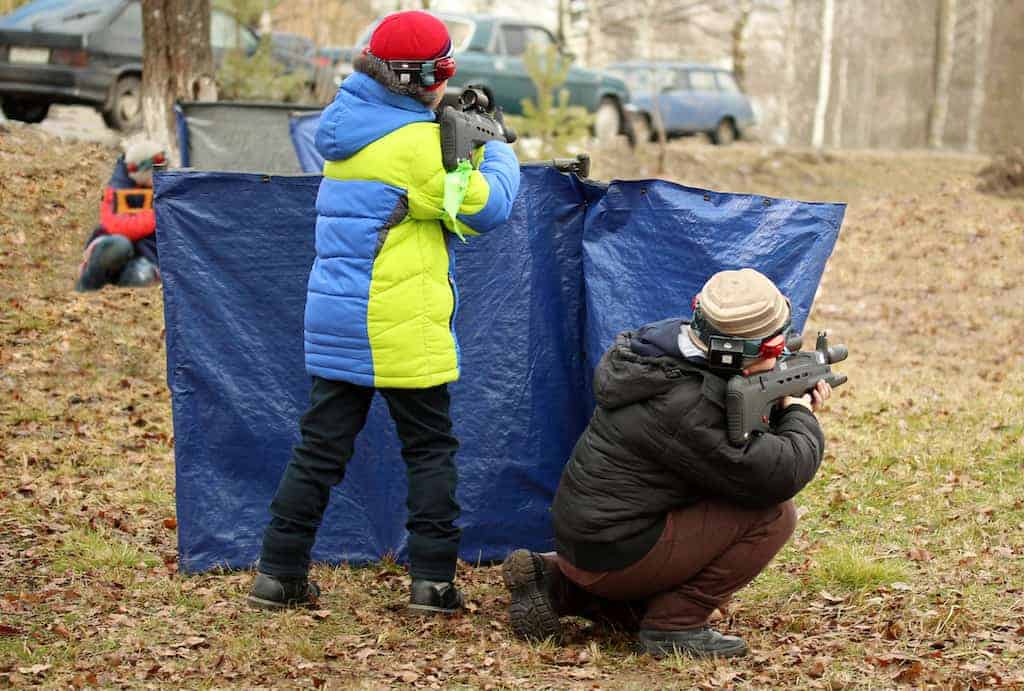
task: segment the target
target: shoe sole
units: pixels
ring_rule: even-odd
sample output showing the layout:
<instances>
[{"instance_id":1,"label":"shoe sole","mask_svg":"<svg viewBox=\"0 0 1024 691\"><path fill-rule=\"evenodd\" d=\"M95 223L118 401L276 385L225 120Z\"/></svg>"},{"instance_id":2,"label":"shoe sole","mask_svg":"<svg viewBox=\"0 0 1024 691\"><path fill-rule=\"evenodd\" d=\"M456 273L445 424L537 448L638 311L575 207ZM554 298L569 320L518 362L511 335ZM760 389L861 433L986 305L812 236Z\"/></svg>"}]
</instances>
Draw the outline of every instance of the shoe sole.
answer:
<instances>
[{"instance_id":1,"label":"shoe sole","mask_svg":"<svg viewBox=\"0 0 1024 691\"><path fill-rule=\"evenodd\" d=\"M407 608L411 613L421 615L433 615L437 614L452 615L459 613L462 608L450 609L426 605L408 604Z\"/></svg>"},{"instance_id":2,"label":"shoe sole","mask_svg":"<svg viewBox=\"0 0 1024 691\"><path fill-rule=\"evenodd\" d=\"M746 646L720 651L708 652L699 652L667 644L658 644L641 641L641 647L644 652L658 659L663 659L677 654L681 656L697 659L742 657L747 655L750 649Z\"/></svg>"},{"instance_id":3,"label":"shoe sole","mask_svg":"<svg viewBox=\"0 0 1024 691\"><path fill-rule=\"evenodd\" d=\"M559 619L547 595L542 591L543 579L543 566L533 554L526 550L516 550L504 561L502 569L504 582L511 595L509 614L511 628L518 637L529 640L542 641L550 638L559 641L561 633Z\"/></svg>"},{"instance_id":4,"label":"shoe sole","mask_svg":"<svg viewBox=\"0 0 1024 691\"><path fill-rule=\"evenodd\" d=\"M254 607L261 609L272 610L279 610L297 607L299 605L290 605L276 601L268 600L251 595L250 594L247 598L248 603Z\"/></svg>"},{"instance_id":5,"label":"shoe sole","mask_svg":"<svg viewBox=\"0 0 1024 691\"><path fill-rule=\"evenodd\" d=\"M268 610L300 609L313 607L315 603L306 601L281 602L262 598L249 594L246 599L250 605L256 608Z\"/></svg>"}]
</instances>

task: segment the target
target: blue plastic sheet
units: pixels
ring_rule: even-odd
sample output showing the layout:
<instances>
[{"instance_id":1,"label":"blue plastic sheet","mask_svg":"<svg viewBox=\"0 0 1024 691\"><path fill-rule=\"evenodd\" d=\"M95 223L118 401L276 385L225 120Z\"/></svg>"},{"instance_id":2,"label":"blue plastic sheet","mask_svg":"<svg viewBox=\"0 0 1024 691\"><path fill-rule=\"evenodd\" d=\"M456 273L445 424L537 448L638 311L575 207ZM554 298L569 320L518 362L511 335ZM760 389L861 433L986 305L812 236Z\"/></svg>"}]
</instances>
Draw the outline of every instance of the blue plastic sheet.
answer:
<instances>
[{"instance_id":1,"label":"blue plastic sheet","mask_svg":"<svg viewBox=\"0 0 1024 691\"><path fill-rule=\"evenodd\" d=\"M323 168L324 160L315 147L315 137L320 118L320 112L292 115L289 121L289 132L302 171L308 173L320 173Z\"/></svg>"},{"instance_id":2,"label":"blue plastic sheet","mask_svg":"<svg viewBox=\"0 0 1024 691\"><path fill-rule=\"evenodd\" d=\"M703 192L660 181L615 182L607 186L577 180L542 166L523 166L523 184L509 223L501 230L456 246L456 260L461 302L457 325L463 356L463 378L452 386L453 418L461 446L457 457L463 536L461 557L472 562L502 559L512 548L552 549L549 506L563 466L593 407L589 393L591 368L618 330L674 314L689 314L689 300L706 278L719 269L752 264L782 283L802 325L838 231L844 207ZM193 573L218 566L247 567L257 558L271 498L298 435L298 419L308 400L309 380L303 368L302 325L306 278L314 255L314 201L320 177L182 171L156 175L156 211L165 303L169 381L173 400L181 570ZM405 553L405 476L396 433L380 400L375 404L343 483L335 489L313 553L316 560L357 563Z\"/></svg>"},{"instance_id":3,"label":"blue plastic sheet","mask_svg":"<svg viewBox=\"0 0 1024 691\"><path fill-rule=\"evenodd\" d=\"M585 338L588 365L593 368L619 331L672 316L692 316L691 301L709 277L720 270L754 267L772 279L792 302L794 330L802 331L827 260L837 238L845 207L837 204L802 202L751 195L722 193L685 187L661 180L615 182L588 211L583 247L587 319Z\"/></svg>"},{"instance_id":4,"label":"blue plastic sheet","mask_svg":"<svg viewBox=\"0 0 1024 691\"><path fill-rule=\"evenodd\" d=\"M180 172L157 175L156 195L166 320L169 380L173 398L180 556L182 571L249 566L256 558L271 498L297 436L297 421L307 402L309 382L302 365L302 319L306 279L313 257L314 201L319 178ZM584 207L577 203L580 183L547 167L524 170L525 185L507 228L458 246L456 259L461 301L457 326L463 355L463 377L451 387L455 430L462 444L457 457L463 530L462 557L472 561L497 559L518 545L549 546L548 508L563 464L588 418L589 402L580 395L586 373L581 356L583 313L581 252ZM313 553L317 560L363 562L390 553L405 557L405 477L396 434L380 399L375 404L344 482L335 490Z\"/></svg>"}]
</instances>

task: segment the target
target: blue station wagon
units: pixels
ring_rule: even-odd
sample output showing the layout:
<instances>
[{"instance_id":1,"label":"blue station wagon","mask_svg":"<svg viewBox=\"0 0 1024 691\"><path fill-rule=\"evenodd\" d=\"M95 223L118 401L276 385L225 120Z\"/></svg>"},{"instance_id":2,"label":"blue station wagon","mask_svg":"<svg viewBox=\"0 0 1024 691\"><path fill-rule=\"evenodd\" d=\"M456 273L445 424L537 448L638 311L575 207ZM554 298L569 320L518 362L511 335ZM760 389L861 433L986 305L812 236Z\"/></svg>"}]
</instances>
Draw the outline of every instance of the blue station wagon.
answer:
<instances>
[{"instance_id":1,"label":"blue station wagon","mask_svg":"<svg viewBox=\"0 0 1024 691\"><path fill-rule=\"evenodd\" d=\"M745 130L755 123L753 108L747 96L743 94L730 71L707 65L671 62L646 62L632 61L608 66L608 71L623 78L630 88L637 141L650 140L655 137L654 94L658 94L658 110L668 137L707 133L714 143L724 145L742 137Z\"/></svg>"}]
</instances>

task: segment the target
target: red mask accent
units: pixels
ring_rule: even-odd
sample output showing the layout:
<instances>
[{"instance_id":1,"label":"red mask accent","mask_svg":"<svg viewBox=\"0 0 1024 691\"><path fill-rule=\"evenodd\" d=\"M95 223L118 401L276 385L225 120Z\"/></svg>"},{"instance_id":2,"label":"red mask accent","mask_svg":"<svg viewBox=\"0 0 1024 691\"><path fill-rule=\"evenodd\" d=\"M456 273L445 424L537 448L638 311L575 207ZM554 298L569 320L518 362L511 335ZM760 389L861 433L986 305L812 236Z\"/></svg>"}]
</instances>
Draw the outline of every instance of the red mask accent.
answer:
<instances>
[{"instance_id":1,"label":"red mask accent","mask_svg":"<svg viewBox=\"0 0 1024 691\"><path fill-rule=\"evenodd\" d=\"M450 56L445 57L435 61L434 66L435 83L441 83L453 77L456 73L456 64L454 58Z\"/></svg>"},{"instance_id":2,"label":"red mask accent","mask_svg":"<svg viewBox=\"0 0 1024 691\"><path fill-rule=\"evenodd\" d=\"M759 357L767 359L780 357L785 349L786 341L785 334L779 334L771 338L765 340L761 343L759 351Z\"/></svg>"},{"instance_id":3,"label":"red mask accent","mask_svg":"<svg viewBox=\"0 0 1024 691\"><path fill-rule=\"evenodd\" d=\"M129 173L134 173L138 171L138 165L134 163L127 163L126 167Z\"/></svg>"}]
</instances>

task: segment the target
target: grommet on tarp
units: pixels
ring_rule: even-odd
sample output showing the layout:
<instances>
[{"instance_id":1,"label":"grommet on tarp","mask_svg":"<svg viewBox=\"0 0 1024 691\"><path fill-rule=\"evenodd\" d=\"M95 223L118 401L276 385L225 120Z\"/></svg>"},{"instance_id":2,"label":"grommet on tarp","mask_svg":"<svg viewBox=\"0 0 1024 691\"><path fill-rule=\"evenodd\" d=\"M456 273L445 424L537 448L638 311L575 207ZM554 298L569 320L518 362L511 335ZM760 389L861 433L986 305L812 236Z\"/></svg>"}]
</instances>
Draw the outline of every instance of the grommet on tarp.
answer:
<instances>
[{"instance_id":1,"label":"grommet on tarp","mask_svg":"<svg viewBox=\"0 0 1024 691\"><path fill-rule=\"evenodd\" d=\"M261 176L261 182L264 183L269 183L271 180L271 176L267 174L265 174Z\"/></svg>"},{"instance_id":2,"label":"grommet on tarp","mask_svg":"<svg viewBox=\"0 0 1024 691\"><path fill-rule=\"evenodd\" d=\"M771 206L771 200L767 198L765 198L762 203L763 203L764 206Z\"/></svg>"},{"instance_id":3,"label":"grommet on tarp","mask_svg":"<svg viewBox=\"0 0 1024 691\"><path fill-rule=\"evenodd\" d=\"M706 201L710 201L711 199L711 198L709 194L704 194L703 196L703 200Z\"/></svg>"}]
</instances>

